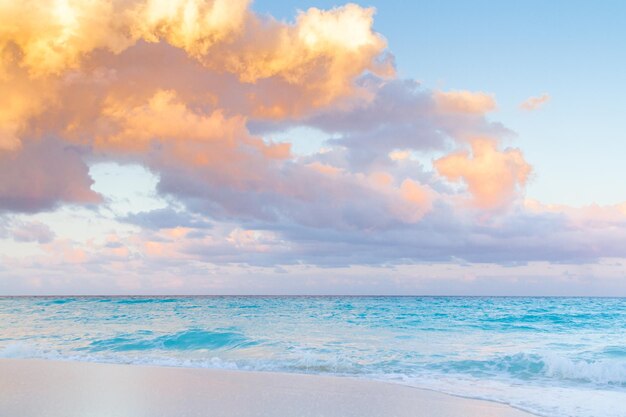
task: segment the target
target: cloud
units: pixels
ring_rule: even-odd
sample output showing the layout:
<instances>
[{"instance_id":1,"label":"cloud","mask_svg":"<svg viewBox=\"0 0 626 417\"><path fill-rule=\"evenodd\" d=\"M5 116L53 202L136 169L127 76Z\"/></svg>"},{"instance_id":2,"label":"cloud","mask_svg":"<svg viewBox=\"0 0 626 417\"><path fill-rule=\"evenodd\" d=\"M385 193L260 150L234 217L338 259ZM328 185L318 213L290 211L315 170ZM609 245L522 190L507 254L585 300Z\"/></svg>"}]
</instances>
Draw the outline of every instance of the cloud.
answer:
<instances>
[{"instance_id":1,"label":"cloud","mask_svg":"<svg viewBox=\"0 0 626 417\"><path fill-rule=\"evenodd\" d=\"M530 97L524 101L520 105L520 109L528 111L534 111L539 109L552 98L548 93L545 93L540 96L536 97Z\"/></svg>"},{"instance_id":2,"label":"cloud","mask_svg":"<svg viewBox=\"0 0 626 417\"><path fill-rule=\"evenodd\" d=\"M285 184L269 185L278 164L272 161L290 158L289 144L272 144L247 132L248 119L296 118L348 96L361 94L355 80L366 71L388 77L393 74L392 64L384 59L385 39L371 29L374 11L352 4L326 11L313 8L300 13L292 24L253 14L247 1L226 2L221 0L164 2L147 0L114 2L95 1L84 3L44 1L36 7L32 2L1 4L0 17L17 23L0 30L0 48L4 58L0 78L4 91L2 102L8 110L0 118L0 146L6 174L0 180L0 206L6 210L33 211L51 208L60 202L95 203L99 197L89 190L85 159L137 161L167 175L202 177L220 186L254 191L256 184L286 188ZM43 172L53 171L62 158L68 163L36 187L25 187ZM37 150L56 142L51 159L31 170L42 157ZM10 181L18 172L25 171L20 181ZM10 19L28 13L29 19ZM72 154L68 149L81 149Z\"/></svg>"},{"instance_id":3,"label":"cloud","mask_svg":"<svg viewBox=\"0 0 626 417\"><path fill-rule=\"evenodd\" d=\"M56 96L55 88L42 79L31 77L19 64L16 57L20 54L15 47L3 46L0 40L0 89L2 93L0 97L0 105L2 109L0 113L0 151L17 151L21 146L21 137L28 126L29 120L41 112L55 100Z\"/></svg>"},{"instance_id":4,"label":"cloud","mask_svg":"<svg viewBox=\"0 0 626 417\"><path fill-rule=\"evenodd\" d=\"M44 140L40 141L30 141L24 144L21 150L17 151L6 150L0 152L0 212L5 210L10 211L33 212L52 209L60 204L95 204L101 202L101 196L90 188L94 181L89 177L88 168L81 157L79 148L74 148L54 140Z\"/></svg>"},{"instance_id":5,"label":"cloud","mask_svg":"<svg viewBox=\"0 0 626 417\"><path fill-rule=\"evenodd\" d=\"M132 268L148 271L175 271L187 265L196 264L198 269L232 265L270 266L281 265L313 265L325 267L345 267L355 265L393 265L434 263L498 263L504 265L521 265L528 262L585 263L594 262L603 257L626 257L623 243L626 238L626 217L600 227L573 223L571 217L563 212L538 211L528 212L520 210L490 217L477 222L467 210L460 210L461 214L454 214L455 207L446 206L442 201L436 201L433 208L417 222L401 224L391 228L370 230L365 227L342 228L325 228L301 222L225 221L214 222L211 228L169 225L173 227L145 228L138 232L112 237L98 236L83 243L60 238L44 246L46 256L34 257L28 261L42 265L77 264L94 271L116 268L126 262L132 262Z\"/></svg>"},{"instance_id":6,"label":"cloud","mask_svg":"<svg viewBox=\"0 0 626 417\"><path fill-rule=\"evenodd\" d=\"M489 295L576 296L624 296L623 273L626 263L621 259L606 259L599 262L582 264L535 262L522 265L472 264L453 265L432 263L374 268L367 266L347 268L317 268L306 265L298 265L278 267L222 266L207 267L188 262L182 267L160 269L159 275L139 268L129 268L129 262L124 269L107 269L91 272L88 279L83 265L65 265L61 268L51 268L39 274L37 278L17 273L0 274L0 283L7 294L123 294L173 294L285 294L297 295L302 293L324 295L332 294L385 295L419 294L424 295ZM11 262L12 271L18 270L21 265Z\"/></svg>"},{"instance_id":7,"label":"cloud","mask_svg":"<svg viewBox=\"0 0 626 417\"><path fill-rule=\"evenodd\" d=\"M10 60L4 62L12 63L14 59L35 79L49 75L59 74L68 69L78 67L84 55L98 48L106 48L118 52L133 42L123 34L124 18L120 19L121 11L115 9L115 3L99 1L76 2L47 0L39 1L26 0L21 2L11 2L3 1L0 6L0 14L3 20L14 24L4 25L0 31L0 48Z\"/></svg>"},{"instance_id":8,"label":"cloud","mask_svg":"<svg viewBox=\"0 0 626 417\"><path fill-rule=\"evenodd\" d=\"M569 223L572 227L583 229L604 229L619 228L626 225L626 203L602 206L597 204L593 204L580 207L574 207L556 204L544 204L536 200L530 199L526 199L524 202L525 209L533 213L557 213L567 216Z\"/></svg>"},{"instance_id":9,"label":"cloud","mask_svg":"<svg viewBox=\"0 0 626 417\"><path fill-rule=\"evenodd\" d=\"M462 112L442 110L436 100L437 93L421 87L417 82L410 80L384 80L373 77L365 77L359 82L369 93L366 99L357 100L349 107L345 109L332 108L319 111L301 122L332 135L332 139L326 141L330 145L337 145L347 149L348 158L354 169L365 169L372 166L389 165L389 153L398 150L414 150L423 153L444 150L459 143L465 143L469 138L479 136L506 137L512 133L500 124L487 121L483 112ZM261 130L280 129L280 125L266 125L259 126Z\"/></svg>"},{"instance_id":10,"label":"cloud","mask_svg":"<svg viewBox=\"0 0 626 417\"><path fill-rule=\"evenodd\" d=\"M183 49L193 56L199 58L203 57L213 45L232 39L237 36L248 17L249 0L239 0L231 1L223 0L205 1L193 0L189 1L181 0L165 1L149 0L127 8L129 19L128 23L134 38L141 38L151 42L159 42L162 38L172 45Z\"/></svg>"},{"instance_id":11,"label":"cloud","mask_svg":"<svg viewBox=\"0 0 626 417\"><path fill-rule=\"evenodd\" d=\"M532 168L525 160L520 150L516 149L507 149L503 151L497 150L497 142L491 139L473 139L471 143L471 153L467 151L457 152L446 156L435 161L435 166L440 175L451 181L464 181L473 197L473 203L478 207L485 209L491 209L500 208L509 203L518 196L519 191L523 189Z\"/></svg>"},{"instance_id":12,"label":"cloud","mask_svg":"<svg viewBox=\"0 0 626 417\"><path fill-rule=\"evenodd\" d=\"M458 113L483 114L496 109L496 102L493 95L481 92L459 91L452 91L448 92L436 91L434 94L434 99L437 107L441 112L448 113Z\"/></svg>"},{"instance_id":13,"label":"cloud","mask_svg":"<svg viewBox=\"0 0 626 417\"><path fill-rule=\"evenodd\" d=\"M143 43L166 44L183 51L210 72L233 74L241 84L254 84L265 81L284 90L285 100L279 103L265 104L262 95L250 93L248 100L258 102L255 112L258 117L282 117L293 112L289 99L302 94L308 106L319 107L355 92L352 80L366 71L386 76L394 75L391 62L381 58L386 46L384 38L372 30L374 9L361 7L351 4L326 11L313 8L300 13L294 23L279 22L271 18L257 15L248 9L249 0L177 0L169 2L154 0L109 2L101 0L78 2L44 0L40 2L3 2L0 11L3 20L19 23L3 27L0 33L0 50L4 58L0 73L0 81L15 78L14 68L19 68L33 80L42 80L52 84L64 75L84 67L94 55L105 53L118 55ZM296 113L304 110L295 105ZM28 19L17 18L28 14Z\"/></svg>"},{"instance_id":14,"label":"cloud","mask_svg":"<svg viewBox=\"0 0 626 417\"><path fill-rule=\"evenodd\" d=\"M119 219L121 221L132 223L144 228L157 230L162 229L183 227L188 228L201 229L210 228L211 224L205 219L199 216L195 216L185 211L178 211L166 206L166 208L152 210L147 212L133 213Z\"/></svg>"},{"instance_id":15,"label":"cloud","mask_svg":"<svg viewBox=\"0 0 626 417\"><path fill-rule=\"evenodd\" d=\"M390 181L380 181L385 174L375 175L353 174L319 164L300 165L286 161L265 167L265 173L260 166L252 172L260 174L255 181L246 181L231 185L223 181L215 182L210 169L184 171L167 169L162 171L158 189L162 193L174 196L195 212L207 214L222 220L258 221L279 224L295 223L324 229L333 228L342 230L368 228L372 230L388 228L402 223L418 221L429 209L433 197L426 187L416 184L403 186L394 179Z\"/></svg>"},{"instance_id":16,"label":"cloud","mask_svg":"<svg viewBox=\"0 0 626 417\"><path fill-rule=\"evenodd\" d=\"M465 146L469 137L485 135L497 137L509 134L502 126L485 120L484 113L496 107L493 97L484 93L429 91L413 81L389 79L394 74L384 38L372 30L374 10L352 4L325 11L314 8L299 13L292 24L257 15L248 9L248 2L199 1L94 3L87 4L45 3L33 20L42 20L42 32L35 31L29 22L2 33L4 50L11 55L13 64L4 68L7 85L16 80L23 80L8 96L37 104L11 115L14 139L8 142L16 157L26 158L34 144L45 143L43 131L68 160L62 170L43 165L39 168L56 172L52 177L78 193L49 186L47 194L36 188L18 204L2 198L6 210L34 211L52 208L61 203L95 203L100 197L91 191L85 160L141 163L159 177L157 191L182 206L189 214L147 213L122 219L150 230L178 227L194 228L194 236L206 236L192 220L204 215L202 223L232 222L248 230L252 223L259 230L332 230L352 233L393 230L422 222L436 207L450 205L450 188L433 173L425 171L417 160L396 157L402 152L449 152L450 147ZM262 137L262 132L303 124L334 135L330 151L300 158L291 153L289 143L273 143ZM47 100L38 100L37 92L28 86L31 81L39 84ZM490 171L489 160L481 161L483 171ZM41 45L55 46L50 53L40 49ZM95 18L93 33L84 28ZM14 13L22 6L15 4L10 9ZM74 175L63 173L75 166Z\"/></svg>"},{"instance_id":17,"label":"cloud","mask_svg":"<svg viewBox=\"0 0 626 417\"><path fill-rule=\"evenodd\" d=\"M411 155L410 151L406 150L397 150L389 153L388 155L391 160L398 161L409 159Z\"/></svg>"},{"instance_id":18,"label":"cloud","mask_svg":"<svg viewBox=\"0 0 626 417\"><path fill-rule=\"evenodd\" d=\"M48 225L36 221L34 222L13 224L11 233L15 241L22 242L36 242L40 244L44 244L52 242L55 237L55 233L50 229Z\"/></svg>"}]
</instances>

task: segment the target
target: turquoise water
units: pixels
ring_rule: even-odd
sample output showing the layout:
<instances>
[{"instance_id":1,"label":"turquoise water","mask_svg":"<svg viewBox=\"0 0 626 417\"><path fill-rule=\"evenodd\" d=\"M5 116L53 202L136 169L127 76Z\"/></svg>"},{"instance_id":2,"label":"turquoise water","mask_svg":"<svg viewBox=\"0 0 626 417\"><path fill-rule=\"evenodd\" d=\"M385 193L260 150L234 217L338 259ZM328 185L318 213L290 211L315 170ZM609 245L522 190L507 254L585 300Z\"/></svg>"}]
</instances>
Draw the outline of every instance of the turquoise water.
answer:
<instances>
[{"instance_id":1,"label":"turquoise water","mask_svg":"<svg viewBox=\"0 0 626 417\"><path fill-rule=\"evenodd\" d=\"M506 403L542 416L559 417L626 417L626 299L592 298L356 297L265 297L67 298L0 298L0 357L41 358L141 364L344 375L385 380L475 398L482 398Z\"/></svg>"}]
</instances>

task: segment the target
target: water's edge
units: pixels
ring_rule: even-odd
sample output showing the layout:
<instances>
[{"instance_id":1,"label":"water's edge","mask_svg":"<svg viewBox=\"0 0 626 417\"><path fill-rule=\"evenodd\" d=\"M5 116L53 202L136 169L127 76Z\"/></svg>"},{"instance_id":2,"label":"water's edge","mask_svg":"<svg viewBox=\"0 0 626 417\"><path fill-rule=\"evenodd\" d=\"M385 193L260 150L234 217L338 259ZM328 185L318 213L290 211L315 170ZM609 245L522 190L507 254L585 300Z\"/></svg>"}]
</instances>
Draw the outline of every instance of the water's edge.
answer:
<instances>
[{"instance_id":1,"label":"water's edge","mask_svg":"<svg viewBox=\"0 0 626 417\"><path fill-rule=\"evenodd\" d=\"M35 361L65 363L91 363L101 365L129 366L143 368L165 368L188 369L200 370L205 371L234 372L242 374L251 373L255 373L281 375L288 375L293 374L311 377L324 377L360 380L370 381L378 383L398 385L422 391L437 393L452 397L460 398L469 400L482 401L503 405L526 413L533 416L540 417L547 417L540 414L536 414L530 411L505 402L484 398L467 396L436 390L426 387L421 387L407 384L397 381L392 381L383 379L371 378L364 376L355 376L332 374L317 374L293 372L262 371L254 370L214 368L207 367L205 368L199 368L170 365L152 365L129 363L83 361L75 359L51 359L32 357L34 358L0 358L0 368L3 361L23 361L30 362Z\"/></svg>"}]
</instances>

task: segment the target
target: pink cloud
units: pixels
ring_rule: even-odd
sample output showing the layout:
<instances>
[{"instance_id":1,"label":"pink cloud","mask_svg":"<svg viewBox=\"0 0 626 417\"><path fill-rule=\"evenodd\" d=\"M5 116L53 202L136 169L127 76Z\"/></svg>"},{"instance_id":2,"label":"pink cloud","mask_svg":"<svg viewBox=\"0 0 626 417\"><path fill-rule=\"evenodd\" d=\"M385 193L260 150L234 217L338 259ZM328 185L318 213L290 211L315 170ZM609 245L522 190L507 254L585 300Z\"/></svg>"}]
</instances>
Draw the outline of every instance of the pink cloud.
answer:
<instances>
[{"instance_id":1,"label":"pink cloud","mask_svg":"<svg viewBox=\"0 0 626 417\"><path fill-rule=\"evenodd\" d=\"M527 111L534 111L539 109L552 98L550 95L545 93L540 96L536 97L530 97L524 101L520 104L520 108Z\"/></svg>"},{"instance_id":2,"label":"pink cloud","mask_svg":"<svg viewBox=\"0 0 626 417\"><path fill-rule=\"evenodd\" d=\"M21 242L36 242L43 244L51 242L55 236L54 232L45 224L37 221L25 223L21 222L13 226L11 233L14 240Z\"/></svg>"},{"instance_id":3,"label":"pink cloud","mask_svg":"<svg viewBox=\"0 0 626 417\"><path fill-rule=\"evenodd\" d=\"M493 95L481 92L459 91L452 91L448 92L436 91L433 96L439 111L446 113L458 113L483 114L496 109L496 102Z\"/></svg>"},{"instance_id":4,"label":"pink cloud","mask_svg":"<svg viewBox=\"0 0 626 417\"><path fill-rule=\"evenodd\" d=\"M520 150L514 149L499 150L497 142L491 139L473 139L471 143L471 153L467 151L456 152L441 158L435 161L435 166L440 175L451 181L464 181L467 185L475 206L486 209L501 208L514 200L520 190L525 184L531 171L531 167L525 160Z\"/></svg>"},{"instance_id":5,"label":"pink cloud","mask_svg":"<svg viewBox=\"0 0 626 417\"><path fill-rule=\"evenodd\" d=\"M102 201L101 196L90 188L94 182L89 176L89 169L82 159L79 150L52 140L30 141L19 150L0 151L0 210L34 212L53 208L59 204L95 204Z\"/></svg>"}]
</instances>

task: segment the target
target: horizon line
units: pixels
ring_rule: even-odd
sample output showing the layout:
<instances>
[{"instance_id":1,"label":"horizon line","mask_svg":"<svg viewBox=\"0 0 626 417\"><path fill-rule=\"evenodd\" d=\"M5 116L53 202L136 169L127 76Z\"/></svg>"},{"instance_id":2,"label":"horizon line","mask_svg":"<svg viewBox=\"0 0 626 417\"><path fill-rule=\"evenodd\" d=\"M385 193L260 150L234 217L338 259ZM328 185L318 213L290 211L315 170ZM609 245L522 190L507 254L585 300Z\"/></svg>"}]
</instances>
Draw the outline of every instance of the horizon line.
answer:
<instances>
[{"instance_id":1,"label":"horizon line","mask_svg":"<svg viewBox=\"0 0 626 417\"><path fill-rule=\"evenodd\" d=\"M262 298L278 297L287 298L327 298L331 297L338 298L377 298L381 297L400 298L413 298L417 297L426 298L612 298L619 299L626 298L626 295L491 295L487 294L483 295L419 294L36 294L30 295L26 294L10 295L6 295L0 294L0 298L64 298L68 297L83 298L128 298L132 297L153 298L180 298L239 297Z\"/></svg>"}]
</instances>

